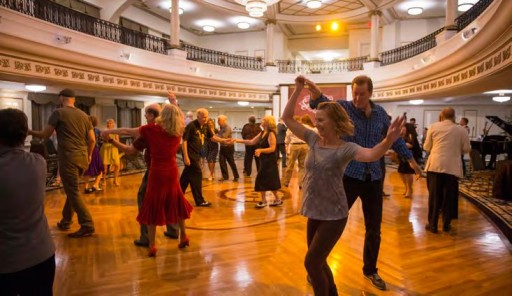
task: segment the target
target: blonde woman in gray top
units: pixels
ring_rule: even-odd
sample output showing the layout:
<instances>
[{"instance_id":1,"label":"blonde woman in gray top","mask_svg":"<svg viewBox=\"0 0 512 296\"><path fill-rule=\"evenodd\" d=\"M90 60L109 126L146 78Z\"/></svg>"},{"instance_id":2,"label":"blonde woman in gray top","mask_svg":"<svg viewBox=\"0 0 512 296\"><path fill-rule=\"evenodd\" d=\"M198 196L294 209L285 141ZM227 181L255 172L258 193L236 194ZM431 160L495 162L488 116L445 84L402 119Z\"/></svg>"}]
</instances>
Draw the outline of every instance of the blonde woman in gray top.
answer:
<instances>
[{"instance_id":1,"label":"blonde woman in gray top","mask_svg":"<svg viewBox=\"0 0 512 296\"><path fill-rule=\"evenodd\" d=\"M354 128L350 119L345 110L338 104L334 102L327 102L319 104L315 120L315 124L318 130L318 134L293 119L294 111L298 96L309 81L302 76L298 76L295 81L296 86L295 90L287 104L282 117L288 128L298 137L306 142L310 148L305 165L305 174L303 182L303 198L300 213L308 218L307 227L307 239L308 249L305 260L305 266L316 296L337 295L334 279L326 260L329 254L341 235L347 222L348 214L348 206L343 184L344 171L349 162L354 159L360 162L372 162L381 158L384 154L399 137L405 121L403 117L395 120L390 126L386 137L381 143L370 149L361 147L357 144L343 141L340 136L351 135Z\"/></svg>"}]
</instances>

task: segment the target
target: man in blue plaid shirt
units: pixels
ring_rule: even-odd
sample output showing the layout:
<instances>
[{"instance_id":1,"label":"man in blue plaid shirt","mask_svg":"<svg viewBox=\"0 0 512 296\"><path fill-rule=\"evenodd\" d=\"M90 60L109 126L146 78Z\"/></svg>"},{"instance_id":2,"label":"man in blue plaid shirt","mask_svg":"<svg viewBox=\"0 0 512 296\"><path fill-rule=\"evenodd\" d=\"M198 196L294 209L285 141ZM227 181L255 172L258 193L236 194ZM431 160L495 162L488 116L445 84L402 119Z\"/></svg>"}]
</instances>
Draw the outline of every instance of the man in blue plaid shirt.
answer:
<instances>
[{"instance_id":1,"label":"man in blue plaid shirt","mask_svg":"<svg viewBox=\"0 0 512 296\"><path fill-rule=\"evenodd\" d=\"M368 164L352 160L346 168L343 182L349 208L353 205L357 198L361 198L366 230L363 257L364 264L363 269L363 274L377 289L386 290L386 284L377 273L377 262L381 239L381 230L383 195L383 174L379 160ZM390 124L389 116L384 109L370 100L373 90L373 84L371 78L364 76L358 76L352 80L352 89L353 101L338 100L337 102L345 109L352 120L355 127L353 136L345 136L343 140L356 143L364 148L372 148L383 140ZM401 137L393 144L392 149L404 158L408 159L417 174L421 174L421 170L415 161L412 154L406 146L404 141ZM312 81L306 80L311 93L310 108L315 109L319 103L329 101L327 97L322 94L320 89Z\"/></svg>"}]
</instances>

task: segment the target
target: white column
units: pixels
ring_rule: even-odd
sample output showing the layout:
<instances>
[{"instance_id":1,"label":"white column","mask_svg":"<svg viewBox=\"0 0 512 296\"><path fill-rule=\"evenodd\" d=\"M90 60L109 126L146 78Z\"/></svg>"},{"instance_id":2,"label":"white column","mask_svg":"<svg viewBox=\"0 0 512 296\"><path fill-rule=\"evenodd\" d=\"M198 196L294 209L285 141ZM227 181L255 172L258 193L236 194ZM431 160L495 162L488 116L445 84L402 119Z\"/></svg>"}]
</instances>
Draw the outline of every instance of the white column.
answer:
<instances>
[{"instance_id":1,"label":"white column","mask_svg":"<svg viewBox=\"0 0 512 296\"><path fill-rule=\"evenodd\" d=\"M445 17L445 25L446 29L454 29L455 27L455 20L457 16L457 12L458 0L447 0L446 6Z\"/></svg>"},{"instance_id":2,"label":"white column","mask_svg":"<svg viewBox=\"0 0 512 296\"><path fill-rule=\"evenodd\" d=\"M370 62L375 61L379 61L378 53L379 47L379 35L380 17L382 14L382 12L378 10L375 10L370 12L371 20L371 34L370 55Z\"/></svg>"},{"instance_id":3,"label":"white column","mask_svg":"<svg viewBox=\"0 0 512 296\"><path fill-rule=\"evenodd\" d=\"M171 1L172 5L171 20L170 42L170 48L174 49L176 48L180 48L180 26L179 5L179 0L173 0Z\"/></svg>"},{"instance_id":4,"label":"white column","mask_svg":"<svg viewBox=\"0 0 512 296\"><path fill-rule=\"evenodd\" d=\"M273 43L274 37L274 31L276 23L276 21L274 20L267 20L266 23L266 55L265 53L266 59L266 65L269 66L274 66L274 41Z\"/></svg>"}]
</instances>

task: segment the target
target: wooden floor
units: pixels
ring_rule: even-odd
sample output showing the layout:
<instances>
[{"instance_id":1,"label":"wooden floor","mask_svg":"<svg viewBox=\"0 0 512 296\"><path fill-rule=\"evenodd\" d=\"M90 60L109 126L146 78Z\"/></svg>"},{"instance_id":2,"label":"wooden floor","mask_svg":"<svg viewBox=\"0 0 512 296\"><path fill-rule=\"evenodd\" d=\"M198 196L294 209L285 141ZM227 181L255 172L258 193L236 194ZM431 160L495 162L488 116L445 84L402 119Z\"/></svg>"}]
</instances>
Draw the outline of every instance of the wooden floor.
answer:
<instances>
[{"instance_id":1,"label":"wooden floor","mask_svg":"<svg viewBox=\"0 0 512 296\"><path fill-rule=\"evenodd\" d=\"M65 198L62 190L48 191L46 203L46 212L57 247L57 267L54 288L55 295L310 295L314 295L307 283L303 260L306 251L305 232L306 219L297 214L301 198L294 176L289 188L279 192L286 201L283 207L258 210L254 208L258 195L252 191L254 178L242 178L240 183L205 181L204 194L213 204L211 208L195 208L187 226L192 245L187 250L178 250L176 241L162 236L163 228L158 229L157 240L159 251L157 258L147 258L147 249L134 246L132 242L138 237L139 227L135 219L137 210L136 195L142 174L123 177L121 187L108 186L104 192L84 196L95 220L96 234L91 238L69 239L64 232L55 229ZM396 172L389 170L385 188L386 192L392 193L391 198L385 198L382 228L382 241L378 265L379 273L388 284L388 291L377 290L362 275L362 250L364 235L364 223L359 200L352 209L346 229L328 260L335 277L339 295L512 295L512 249L495 228L473 205L461 198L459 202L459 219L454 221L452 233L426 234L427 193L424 179L415 182L415 194L412 200L402 198L403 187ZM79 228L75 219L72 230ZM193 202L189 190L186 197Z\"/></svg>"}]
</instances>

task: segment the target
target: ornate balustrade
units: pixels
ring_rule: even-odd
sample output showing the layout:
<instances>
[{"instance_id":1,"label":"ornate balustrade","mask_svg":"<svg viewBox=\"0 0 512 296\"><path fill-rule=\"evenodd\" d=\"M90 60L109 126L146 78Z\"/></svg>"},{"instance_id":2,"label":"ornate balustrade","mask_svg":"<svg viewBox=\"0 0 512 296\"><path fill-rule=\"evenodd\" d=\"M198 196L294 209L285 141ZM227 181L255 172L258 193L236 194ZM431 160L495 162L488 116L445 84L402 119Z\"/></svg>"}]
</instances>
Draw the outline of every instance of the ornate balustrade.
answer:
<instances>
[{"instance_id":1,"label":"ornate balustrade","mask_svg":"<svg viewBox=\"0 0 512 296\"><path fill-rule=\"evenodd\" d=\"M182 42L181 41L181 46L187 53L187 59L205 63L228 67L242 69L260 71L264 71L264 63L262 59L258 58L236 55L226 53L209 49L207 49L195 46Z\"/></svg>"},{"instance_id":2,"label":"ornate balustrade","mask_svg":"<svg viewBox=\"0 0 512 296\"><path fill-rule=\"evenodd\" d=\"M472 6L472 7L457 18L456 17L455 21L457 28L457 30L460 31L463 29L477 18L480 14L486 10L489 5L494 1L492 0L480 0Z\"/></svg>"},{"instance_id":3,"label":"ornate balustrade","mask_svg":"<svg viewBox=\"0 0 512 296\"><path fill-rule=\"evenodd\" d=\"M333 61L329 62L323 61L311 61L289 60L278 60L277 65L280 73L299 73L308 74L331 73L338 73L342 72L363 70L363 63L368 60L368 56L363 56L365 57L360 57L343 60Z\"/></svg>"},{"instance_id":4,"label":"ornate balustrade","mask_svg":"<svg viewBox=\"0 0 512 296\"><path fill-rule=\"evenodd\" d=\"M380 53L381 66L387 65L399 62L407 59L417 55L430 49L437 45L436 40L436 35L443 31L445 28L440 28L434 32L418 40L408 44L404 46Z\"/></svg>"}]
</instances>

